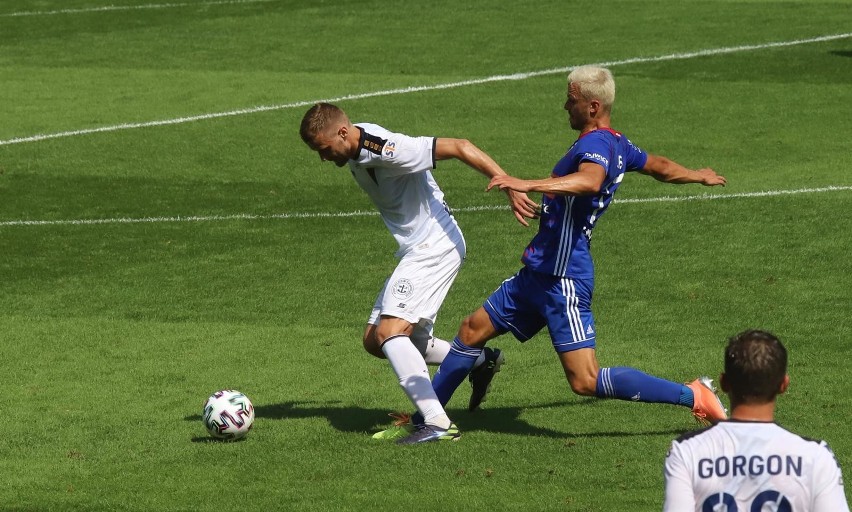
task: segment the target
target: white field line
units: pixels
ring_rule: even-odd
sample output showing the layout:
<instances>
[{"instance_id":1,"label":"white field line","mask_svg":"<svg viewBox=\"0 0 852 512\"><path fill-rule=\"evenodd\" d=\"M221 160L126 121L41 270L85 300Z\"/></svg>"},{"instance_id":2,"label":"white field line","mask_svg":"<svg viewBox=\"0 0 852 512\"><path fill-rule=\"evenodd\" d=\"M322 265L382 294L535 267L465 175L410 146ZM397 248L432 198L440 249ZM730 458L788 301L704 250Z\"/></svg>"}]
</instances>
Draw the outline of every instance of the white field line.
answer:
<instances>
[{"instance_id":1,"label":"white field line","mask_svg":"<svg viewBox=\"0 0 852 512\"><path fill-rule=\"evenodd\" d=\"M92 128L20 137L0 141L0 146L97 133L186 123L225 117L302 107L312 105L318 102L328 102L332 103L369 98L457 88L494 82L521 80L547 75L566 73L578 66L568 66L506 75L498 75L482 78L442 84L413 86L319 99L315 99L283 104L251 107L242 109L161 120L121 124ZM595 63L595 65L610 67L622 65L688 59L699 57L734 53L830 41L852 37L852 33L843 33L789 41L774 42L762 44L706 49L692 52L671 54L652 57L637 57L621 60Z\"/></svg>"},{"instance_id":2,"label":"white field line","mask_svg":"<svg viewBox=\"0 0 852 512\"><path fill-rule=\"evenodd\" d=\"M88 225L115 224L168 223L186 223L243 220L276 220L365 217L379 215L376 211L357 210L349 212L315 212L271 214L264 215L254 214L242 214L199 216L150 217L138 218L73 219L69 220L26 220L0 221L0 227L27 226ZM786 190L775 190L726 194L704 194L684 196L664 196L645 198L617 199L613 201L619 204L663 203L674 202L703 201L726 199L773 197L780 196L845 191L852 191L852 186L827 186L818 188L806 188ZM485 205L453 209L453 213L508 210L509 206Z\"/></svg>"},{"instance_id":3,"label":"white field line","mask_svg":"<svg viewBox=\"0 0 852 512\"><path fill-rule=\"evenodd\" d=\"M153 9L162 9L186 7L201 7L217 5L242 4L271 2L276 0L214 0L214 1L191 3L172 3L152 4L121 6L110 5L98 7L70 9L64 9L49 11L27 11L8 13L0 13L0 17L46 16L47 15L91 13L115 11Z\"/></svg>"}]
</instances>

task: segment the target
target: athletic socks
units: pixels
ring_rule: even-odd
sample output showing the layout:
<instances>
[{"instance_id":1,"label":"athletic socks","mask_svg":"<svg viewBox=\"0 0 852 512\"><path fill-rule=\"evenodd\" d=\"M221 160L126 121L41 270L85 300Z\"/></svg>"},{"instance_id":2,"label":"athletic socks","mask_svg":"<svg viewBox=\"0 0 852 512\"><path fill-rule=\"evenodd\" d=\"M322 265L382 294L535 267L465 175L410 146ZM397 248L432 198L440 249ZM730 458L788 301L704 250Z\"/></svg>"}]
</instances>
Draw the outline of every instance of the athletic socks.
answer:
<instances>
[{"instance_id":1,"label":"athletic socks","mask_svg":"<svg viewBox=\"0 0 852 512\"><path fill-rule=\"evenodd\" d=\"M432 366L437 366L441 364L451 349L450 343L445 340L432 336L427 332L416 327L410 337L414 345L422 355L427 365ZM481 353L475 363L473 368L477 367L483 363L485 359L484 353Z\"/></svg>"},{"instance_id":2,"label":"athletic socks","mask_svg":"<svg viewBox=\"0 0 852 512\"><path fill-rule=\"evenodd\" d=\"M684 405L682 394L684 386L681 384L651 376L633 368L625 367L613 367L611 368L601 368L598 375L596 387L596 396L603 398L614 398L623 400ZM690 399L693 393L689 390Z\"/></svg>"},{"instance_id":3,"label":"athletic socks","mask_svg":"<svg viewBox=\"0 0 852 512\"><path fill-rule=\"evenodd\" d=\"M679 401L678 403L691 409L694 407L694 393L691 388L685 385L681 385L681 391Z\"/></svg>"},{"instance_id":4,"label":"athletic socks","mask_svg":"<svg viewBox=\"0 0 852 512\"><path fill-rule=\"evenodd\" d=\"M424 350L422 351L426 364L432 366L437 366L441 364L451 348L448 342L439 338L431 337L425 344Z\"/></svg>"},{"instance_id":5,"label":"athletic socks","mask_svg":"<svg viewBox=\"0 0 852 512\"><path fill-rule=\"evenodd\" d=\"M455 338L449 352L437 370L432 383L434 390L442 406L448 403L454 392L465 379L478 360L484 357L482 348L475 348L464 345L459 339Z\"/></svg>"},{"instance_id":6,"label":"athletic socks","mask_svg":"<svg viewBox=\"0 0 852 512\"><path fill-rule=\"evenodd\" d=\"M426 364L422 356L412 343L408 336L398 335L389 338L382 344L381 348L398 378L400 385L418 411L427 423L443 428L449 428L451 423L435 393Z\"/></svg>"}]
</instances>

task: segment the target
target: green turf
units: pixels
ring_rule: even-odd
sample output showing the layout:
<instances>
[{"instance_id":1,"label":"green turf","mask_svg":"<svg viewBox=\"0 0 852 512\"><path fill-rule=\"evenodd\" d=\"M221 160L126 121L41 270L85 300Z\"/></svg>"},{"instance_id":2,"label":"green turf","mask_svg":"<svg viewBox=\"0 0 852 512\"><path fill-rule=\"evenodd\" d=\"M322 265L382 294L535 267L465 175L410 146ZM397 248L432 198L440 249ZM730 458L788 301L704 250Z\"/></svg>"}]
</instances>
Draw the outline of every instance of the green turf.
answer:
<instances>
[{"instance_id":1,"label":"green turf","mask_svg":"<svg viewBox=\"0 0 852 512\"><path fill-rule=\"evenodd\" d=\"M521 346L508 337L492 343L505 349L508 362L483 410L469 415L463 387L448 409L463 433L461 442L404 449L368 437L389 422L388 412L410 408L386 363L364 353L359 338L376 292L393 267L395 245L376 215L299 217L372 210L346 170L323 164L298 138L299 102L611 61L619 89L613 124L647 151L665 154L691 167L712 166L730 179L726 189L665 185L639 175L628 177L595 233L596 290L594 307L602 365L633 366L674 381L719 374L725 337L752 326L776 331L790 348L792 387L779 403L778 421L805 436L828 439L846 473L852 470L849 388L852 218L850 121L852 117L852 38L655 62L623 63L630 59L805 39L852 32L852 2L740 1L717 2L627 1L457 2L287 1L211 4L178 1L161 8L9 16L18 13L148 4L142 1L7 1L0 4L0 345L6 431L0 440L0 510L384 510L651 511L661 509L663 459L671 439L695 426L685 409L589 399L571 394L545 334ZM564 72L523 79L340 101L353 117L407 133L470 138L518 177L545 177L573 139L564 110ZM445 162L434 172L468 239L468 259L443 307L435 333L451 339L460 321L519 266L519 255L534 230L521 228L506 209L472 210L506 203L500 193L484 194L485 179L458 163ZM234 387L251 396L258 412L255 429L242 443L210 443L198 418L208 393ZM203 120L12 143L15 139L261 107L277 109ZM840 190L755 197L636 203L637 199L832 187Z\"/></svg>"}]
</instances>

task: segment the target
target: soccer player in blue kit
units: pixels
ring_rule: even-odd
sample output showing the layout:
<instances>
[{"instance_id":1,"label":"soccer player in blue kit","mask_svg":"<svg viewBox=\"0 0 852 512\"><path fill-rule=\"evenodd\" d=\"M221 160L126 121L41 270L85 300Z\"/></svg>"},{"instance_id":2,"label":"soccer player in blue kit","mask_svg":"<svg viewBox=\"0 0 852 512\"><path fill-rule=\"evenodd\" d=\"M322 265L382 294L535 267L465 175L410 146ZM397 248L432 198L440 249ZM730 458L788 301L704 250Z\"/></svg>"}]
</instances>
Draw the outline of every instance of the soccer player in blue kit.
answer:
<instances>
[{"instance_id":1,"label":"soccer player in blue kit","mask_svg":"<svg viewBox=\"0 0 852 512\"><path fill-rule=\"evenodd\" d=\"M725 185L726 179L708 168L691 170L664 157L646 153L609 125L615 93L615 85L611 72L605 68L585 66L573 70L568 76L568 96L564 108L568 111L571 128L581 133L565 156L558 161L549 179L523 180L508 175L494 176L487 187L510 191L543 193L538 232L522 255L524 267L500 286L477 310L463 321L450 350L433 379L433 386L441 403L445 405L468 374L487 341L510 331L521 343L528 340L546 326L572 391L580 395L635 401L677 404L691 408L695 418L704 423L726 419L726 413L708 378L701 377L686 385L661 379L628 367L600 368L595 353L596 337L591 305L594 282L593 264L589 248L592 230L609 205L626 172L637 171L668 183L698 183L708 186Z\"/></svg>"}]
</instances>

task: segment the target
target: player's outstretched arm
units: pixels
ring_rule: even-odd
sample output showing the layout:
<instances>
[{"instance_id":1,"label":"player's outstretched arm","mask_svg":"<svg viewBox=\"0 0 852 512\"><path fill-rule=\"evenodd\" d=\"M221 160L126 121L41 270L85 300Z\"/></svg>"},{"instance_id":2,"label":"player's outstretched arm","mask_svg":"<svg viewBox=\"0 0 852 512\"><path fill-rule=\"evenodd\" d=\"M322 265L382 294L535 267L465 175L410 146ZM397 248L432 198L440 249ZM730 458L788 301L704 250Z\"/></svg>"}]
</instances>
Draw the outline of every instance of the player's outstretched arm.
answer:
<instances>
[{"instance_id":1,"label":"player's outstretched arm","mask_svg":"<svg viewBox=\"0 0 852 512\"><path fill-rule=\"evenodd\" d=\"M725 177L717 174L712 168L703 168L696 170L689 169L663 156L648 154L647 160L644 167L640 172L649 175L662 182L677 184L695 183L699 183L707 186L726 185L727 181Z\"/></svg>"},{"instance_id":2,"label":"player's outstretched arm","mask_svg":"<svg viewBox=\"0 0 852 512\"><path fill-rule=\"evenodd\" d=\"M466 139L436 138L435 156L436 160L457 159L490 178L507 175L505 171L486 153ZM535 217L539 206L522 191L506 190L513 212L518 222L525 226L529 225L526 219Z\"/></svg>"},{"instance_id":3,"label":"player's outstretched arm","mask_svg":"<svg viewBox=\"0 0 852 512\"><path fill-rule=\"evenodd\" d=\"M554 177L538 180L524 180L507 175L494 177L489 184L487 190L497 187L502 190L513 190L523 192L539 192L560 195L588 195L598 193L603 183L605 176L605 169L598 164L590 162L582 162L579 167L577 172L560 177Z\"/></svg>"}]
</instances>

